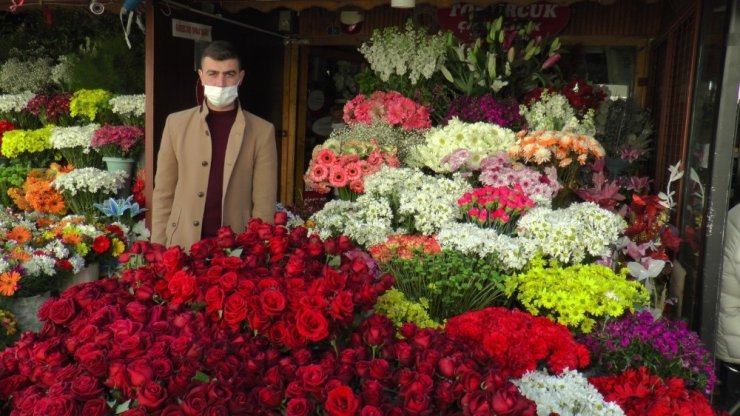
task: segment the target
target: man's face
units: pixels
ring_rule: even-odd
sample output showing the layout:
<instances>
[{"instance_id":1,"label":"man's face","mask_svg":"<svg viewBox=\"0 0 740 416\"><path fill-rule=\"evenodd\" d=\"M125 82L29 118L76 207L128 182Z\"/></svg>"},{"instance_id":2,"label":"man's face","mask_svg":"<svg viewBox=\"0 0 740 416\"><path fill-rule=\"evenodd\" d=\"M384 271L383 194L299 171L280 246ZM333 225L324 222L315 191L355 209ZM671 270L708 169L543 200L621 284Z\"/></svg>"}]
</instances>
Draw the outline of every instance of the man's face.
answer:
<instances>
[{"instance_id":1,"label":"man's face","mask_svg":"<svg viewBox=\"0 0 740 416\"><path fill-rule=\"evenodd\" d=\"M230 86L239 85L244 77L244 70L239 70L239 64L237 59L229 59L221 61L215 60L209 57L204 57L199 72L200 79L203 85L223 87Z\"/></svg>"}]
</instances>

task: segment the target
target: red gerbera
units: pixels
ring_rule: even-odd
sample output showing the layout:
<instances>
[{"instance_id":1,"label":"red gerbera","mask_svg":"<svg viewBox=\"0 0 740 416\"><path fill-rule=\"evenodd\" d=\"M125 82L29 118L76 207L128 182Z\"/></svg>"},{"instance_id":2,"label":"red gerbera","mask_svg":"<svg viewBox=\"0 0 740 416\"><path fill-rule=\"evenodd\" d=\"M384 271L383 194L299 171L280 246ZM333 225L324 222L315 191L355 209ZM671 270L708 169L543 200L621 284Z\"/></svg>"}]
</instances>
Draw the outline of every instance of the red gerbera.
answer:
<instances>
[{"instance_id":1,"label":"red gerbera","mask_svg":"<svg viewBox=\"0 0 740 416\"><path fill-rule=\"evenodd\" d=\"M93 246L92 247L94 252L98 254L102 254L109 250L111 243L110 239L106 236L102 235L95 238L93 242Z\"/></svg>"}]
</instances>

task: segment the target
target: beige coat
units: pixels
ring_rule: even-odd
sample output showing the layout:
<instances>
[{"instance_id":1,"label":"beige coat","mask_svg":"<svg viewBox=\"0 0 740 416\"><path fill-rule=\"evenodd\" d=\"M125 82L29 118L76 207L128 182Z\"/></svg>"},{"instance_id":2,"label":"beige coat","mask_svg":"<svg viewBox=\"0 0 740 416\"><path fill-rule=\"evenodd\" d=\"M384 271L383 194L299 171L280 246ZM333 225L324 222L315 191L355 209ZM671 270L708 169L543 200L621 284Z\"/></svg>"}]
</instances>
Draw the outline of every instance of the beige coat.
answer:
<instances>
[{"instance_id":1,"label":"beige coat","mask_svg":"<svg viewBox=\"0 0 740 416\"><path fill-rule=\"evenodd\" d=\"M179 245L188 251L192 244L200 240L211 159L211 143L206 118L208 107L203 105L169 115L166 121L157 160L152 206L152 230L151 241L169 246ZM223 180L222 213L222 225L231 227L236 233L243 232L250 218L260 218L272 224L275 209L277 190L277 154L274 129L272 124L246 111L239 109L227 143Z\"/></svg>"},{"instance_id":2,"label":"beige coat","mask_svg":"<svg viewBox=\"0 0 740 416\"><path fill-rule=\"evenodd\" d=\"M730 210L727 217L727 222L724 247L724 256L720 289L720 299L716 345L716 357L726 362L740 364L740 203Z\"/></svg>"}]
</instances>

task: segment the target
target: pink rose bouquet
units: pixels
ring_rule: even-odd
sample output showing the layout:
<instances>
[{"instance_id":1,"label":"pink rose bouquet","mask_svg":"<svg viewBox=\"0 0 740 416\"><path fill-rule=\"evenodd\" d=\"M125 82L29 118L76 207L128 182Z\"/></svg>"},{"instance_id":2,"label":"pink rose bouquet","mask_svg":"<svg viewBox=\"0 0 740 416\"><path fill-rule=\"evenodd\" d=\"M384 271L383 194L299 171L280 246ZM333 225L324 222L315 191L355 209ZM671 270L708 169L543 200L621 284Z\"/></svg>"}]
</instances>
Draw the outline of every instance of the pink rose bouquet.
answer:
<instances>
[{"instance_id":1,"label":"pink rose bouquet","mask_svg":"<svg viewBox=\"0 0 740 416\"><path fill-rule=\"evenodd\" d=\"M305 182L310 189L324 194L329 192L333 188L337 189L341 198L345 200L354 200L360 194L364 192L364 177L376 172L384 165L399 167L400 163L394 150L384 150L374 142L356 141L349 141L341 144L330 139L324 145L316 147L304 178Z\"/></svg>"}]
</instances>

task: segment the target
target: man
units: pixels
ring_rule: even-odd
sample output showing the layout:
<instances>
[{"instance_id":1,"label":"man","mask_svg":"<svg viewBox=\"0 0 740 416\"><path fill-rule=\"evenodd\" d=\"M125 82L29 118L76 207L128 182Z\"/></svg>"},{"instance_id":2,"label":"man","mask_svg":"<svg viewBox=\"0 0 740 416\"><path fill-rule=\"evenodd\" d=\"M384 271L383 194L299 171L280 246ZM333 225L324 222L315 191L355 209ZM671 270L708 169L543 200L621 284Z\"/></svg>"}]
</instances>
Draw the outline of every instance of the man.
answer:
<instances>
[{"instance_id":1,"label":"man","mask_svg":"<svg viewBox=\"0 0 740 416\"><path fill-rule=\"evenodd\" d=\"M216 40L204 49L198 74L204 87L205 100L200 106L168 115L158 154L152 205L152 242L171 246L178 245L187 250L200 239L215 236L220 226L229 226L236 232L242 232L250 218L259 218L272 223L275 208L277 185L277 154L273 125L241 108L238 98L238 88L245 75L238 53L230 43Z\"/></svg>"}]
</instances>

